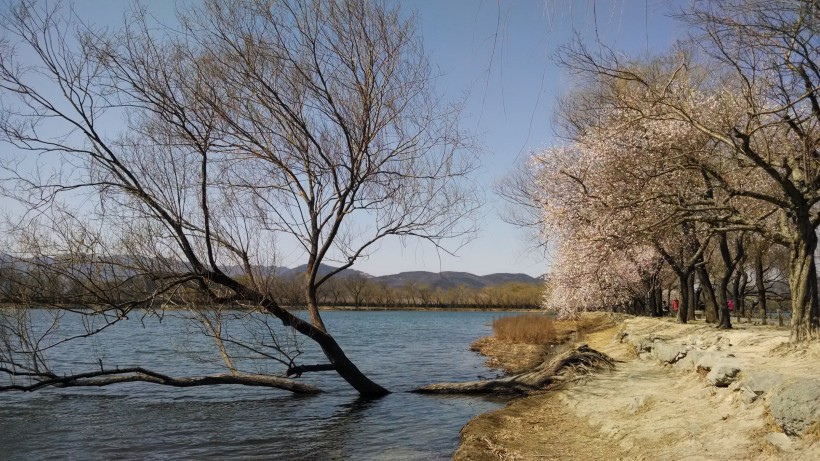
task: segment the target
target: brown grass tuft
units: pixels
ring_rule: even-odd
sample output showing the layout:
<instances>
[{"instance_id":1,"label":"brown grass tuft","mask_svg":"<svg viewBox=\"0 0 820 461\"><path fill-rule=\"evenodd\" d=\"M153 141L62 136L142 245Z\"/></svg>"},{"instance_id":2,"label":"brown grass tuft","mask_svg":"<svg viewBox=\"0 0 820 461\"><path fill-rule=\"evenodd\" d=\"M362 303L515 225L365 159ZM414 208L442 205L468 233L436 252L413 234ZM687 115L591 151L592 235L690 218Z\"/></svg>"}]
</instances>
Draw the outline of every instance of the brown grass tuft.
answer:
<instances>
[{"instance_id":1,"label":"brown grass tuft","mask_svg":"<svg viewBox=\"0 0 820 461\"><path fill-rule=\"evenodd\" d=\"M820 421L816 421L810 425L805 431L803 435L809 442L814 443L820 441Z\"/></svg>"},{"instance_id":2,"label":"brown grass tuft","mask_svg":"<svg viewBox=\"0 0 820 461\"><path fill-rule=\"evenodd\" d=\"M526 314L514 316L503 317L493 320L493 326L494 336L499 340L512 343L537 344L547 344L555 341L557 336L554 321L550 318L541 314Z\"/></svg>"}]
</instances>

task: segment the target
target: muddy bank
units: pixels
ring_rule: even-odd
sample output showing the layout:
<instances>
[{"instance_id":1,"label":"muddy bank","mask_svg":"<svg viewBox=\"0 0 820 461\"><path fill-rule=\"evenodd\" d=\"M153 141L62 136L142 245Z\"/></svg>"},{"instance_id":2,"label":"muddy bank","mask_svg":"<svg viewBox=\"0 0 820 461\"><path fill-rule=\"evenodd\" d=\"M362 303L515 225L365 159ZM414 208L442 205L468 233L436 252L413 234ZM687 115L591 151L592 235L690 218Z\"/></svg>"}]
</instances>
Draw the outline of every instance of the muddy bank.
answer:
<instances>
[{"instance_id":1,"label":"muddy bank","mask_svg":"<svg viewBox=\"0 0 820 461\"><path fill-rule=\"evenodd\" d=\"M796 349L787 347L788 331L774 327L739 324L731 331L718 330L703 323L680 325L665 319L627 318L606 329L585 335L578 340L619 360L614 371L587 377L560 390L518 399L503 409L476 417L462 429L460 446L454 458L460 460L616 459L820 459L820 344ZM494 344L494 350L502 350L504 345Z\"/></svg>"}]
</instances>

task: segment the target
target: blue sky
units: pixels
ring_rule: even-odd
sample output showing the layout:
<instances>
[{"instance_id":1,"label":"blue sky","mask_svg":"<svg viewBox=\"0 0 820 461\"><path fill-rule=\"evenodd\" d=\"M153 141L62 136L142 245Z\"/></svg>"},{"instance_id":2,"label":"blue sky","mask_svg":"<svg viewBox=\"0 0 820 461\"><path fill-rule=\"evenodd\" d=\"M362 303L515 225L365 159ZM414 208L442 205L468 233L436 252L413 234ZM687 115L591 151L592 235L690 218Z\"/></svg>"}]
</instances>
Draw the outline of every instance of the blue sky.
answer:
<instances>
[{"instance_id":1,"label":"blue sky","mask_svg":"<svg viewBox=\"0 0 820 461\"><path fill-rule=\"evenodd\" d=\"M480 275L499 272L519 272L538 276L548 271L549 260L526 241L525 232L503 222L498 214L505 204L492 193L492 184L512 168L516 161L530 152L555 144L551 122L553 105L572 84L571 78L552 59L557 48L576 36L589 43L601 42L614 49L631 55L663 51L669 47L682 31L668 16L679 2L664 0L414 0L399 2L404 11L417 13L420 33L434 71L439 92L451 99L465 98L464 126L476 134L483 149L478 180L486 195L481 231L453 256L435 250L431 245L412 241L385 240L369 258L356 263L354 268L377 276L413 270L473 272ZM123 0L69 0L80 17L99 25L117 25L130 2ZM161 21L174 22L174 2L170 0L143 0L143 4ZM292 267L303 263L295 251L284 252L294 260L283 260L282 264Z\"/></svg>"},{"instance_id":2,"label":"blue sky","mask_svg":"<svg viewBox=\"0 0 820 461\"><path fill-rule=\"evenodd\" d=\"M479 181L488 192L482 228L477 238L459 250L456 257L438 253L428 246L408 243L406 247L386 242L377 253L355 267L375 275L409 270L462 271L484 274L499 272L520 272L538 276L548 271L549 262L539 250L533 250L522 231L501 221L498 214L505 204L490 191L492 183L509 171L519 158L556 142L551 125L553 105L572 84L570 76L553 61L556 49L577 36L591 44L597 40L616 50L632 55L661 52L669 47L684 31L668 15L678 7L672 2L661 0L444 0L402 1L402 8L417 11L425 46L431 61L441 75L437 82L441 91L453 97L465 96L467 105L465 126L476 133L486 152L482 155Z\"/></svg>"}]
</instances>

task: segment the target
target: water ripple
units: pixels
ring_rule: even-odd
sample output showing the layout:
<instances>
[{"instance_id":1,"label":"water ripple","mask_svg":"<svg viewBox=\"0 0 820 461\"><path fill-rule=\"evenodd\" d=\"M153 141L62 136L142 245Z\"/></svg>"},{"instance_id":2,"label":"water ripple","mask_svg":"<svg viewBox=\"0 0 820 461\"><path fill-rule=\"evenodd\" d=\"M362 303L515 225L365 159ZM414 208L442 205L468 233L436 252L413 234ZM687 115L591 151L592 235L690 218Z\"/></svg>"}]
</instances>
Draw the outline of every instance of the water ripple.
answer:
<instances>
[{"instance_id":1,"label":"water ripple","mask_svg":"<svg viewBox=\"0 0 820 461\"><path fill-rule=\"evenodd\" d=\"M370 460L425 460L448 459L458 443L458 432L470 417L498 406L503 400L453 396L426 396L402 392L431 382L472 379L487 372L480 357L468 350L469 342L489 333L488 323L497 313L457 312L327 312L326 323L353 360L369 376L396 393L377 400L362 400L332 373L313 374L304 378L329 392L315 397L294 396L277 390L228 386L179 389L136 383L101 389L46 390L30 395L0 394L0 453L5 460L68 459L97 460L207 459ZM148 325L147 331L126 330L126 334L98 338L94 348L105 351L105 356L136 364L156 362L175 374L208 372L208 365L191 365L189 353L180 353L180 342L172 340L185 328L178 319L166 318L161 325ZM87 359L89 344L66 347L62 363L68 368L82 369L95 361ZM306 351L306 362L320 358L318 350ZM207 350L207 344L192 344Z\"/></svg>"}]
</instances>

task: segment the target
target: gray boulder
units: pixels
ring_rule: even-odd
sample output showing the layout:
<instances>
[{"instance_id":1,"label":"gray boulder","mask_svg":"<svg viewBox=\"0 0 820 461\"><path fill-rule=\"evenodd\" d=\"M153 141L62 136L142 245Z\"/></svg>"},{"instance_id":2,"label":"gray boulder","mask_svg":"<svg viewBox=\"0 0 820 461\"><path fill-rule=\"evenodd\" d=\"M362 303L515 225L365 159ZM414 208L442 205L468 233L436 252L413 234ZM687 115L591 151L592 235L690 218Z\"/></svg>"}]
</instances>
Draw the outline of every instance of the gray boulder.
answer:
<instances>
[{"instance_id":1,"label":"gray boulder","mask_svg":"<svg viewBox=\"0 0 820 461\"><path fill-rule=\"evenodd\" d=\"M740 372L740 368L734 364L725 362L721 363L718 363L712 366L706 377L707 382L711 385L719 387L726 387L734 381Z\"/></svg>"},{"instance_id":2,"label":"gray boulder","mask_svg":"<svg viewBox=\"0 0 820 461\"><path fill-rule=\"evenodd\" d=\"M700 351L693 360L695 369L700 369L711 370L724 360L726 355L716 351Z\"/></svg>"},{"instance_id":3,"label":"gray boulder","mask_svg":"<svg viewBox=\"0 0 820 461\"><path fill-rule=\"evenodd\" d=\"M810 425L820 420L820 380L807 378L798 378L798 379L774 391L769 403L770 412L787 435L799 435Z\"/></svg>"},{"instance_id":4,"label":"gray boulder","mask_svg":"<svg viewBox=\"0 0 820 461\"><path fill-rule=\"evenodd\" d=\"M686 370L691 370L695 369L695 363L705 351L697 349L692 349L688 350L686 355L677 361L674 365L676 368Z\"/></svg>"},{"instance_id":5,"label":"gray boulder","mask_svg":"<svg viewBox=\"0 0 820 461\"><path fill-rule=\"evenodd\" d=\"M783 375L775 372L760 370L744 370L741 379L743 385L758 395L770 392L777 386L781 384L785 379Z\"/></svg>"},{"instance_id":6,"label":"gray boulder","mask_svg":"<svg viewBox=\"0 0 820 461\"><path fill-rule=\"evenodd\" d=\"M675 363L687 355L687 350L684 346L673 344L669 344L657 341L654 344L653 353L657 359L663 362L672 364Z\"/></svg>"}]
</instances>

